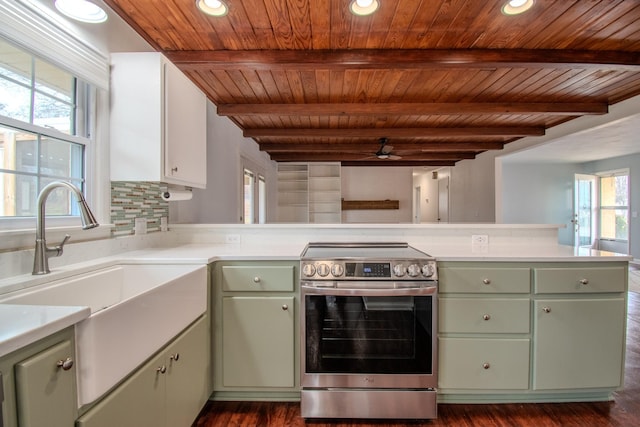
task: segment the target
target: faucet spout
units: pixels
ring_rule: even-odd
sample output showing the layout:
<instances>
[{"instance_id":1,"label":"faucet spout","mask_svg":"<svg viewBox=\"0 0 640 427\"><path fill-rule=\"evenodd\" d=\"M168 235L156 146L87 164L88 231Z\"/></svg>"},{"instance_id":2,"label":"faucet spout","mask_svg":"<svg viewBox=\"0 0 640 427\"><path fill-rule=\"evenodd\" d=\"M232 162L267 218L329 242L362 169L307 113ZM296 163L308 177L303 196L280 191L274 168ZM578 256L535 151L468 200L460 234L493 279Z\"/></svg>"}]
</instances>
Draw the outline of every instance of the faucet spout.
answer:
<instances>
[{"instance_id":1,"label":"faucet spout","mask_svg":"<svg viewBox=\"0 0 640 427\"><path fill-rule=\"evenodd\" d=\"M40 275L50 273L48 262L48 258L52 256L61 256L63 252L63 247L70 237L67 235L61 244L50 249L47 245L45 235L45 209L46 201L49 195L55 188L62 187L69 189L76 196L80 210L80 216L83 230L89 229L97 227L99 224L90 209L81 191L75 186L70 183L63 181L56 181L49 184L42 189L38 197L37 204L38 209L37 212L36 237L33 269L32 275Z\"/></svg>"}]
</instances>

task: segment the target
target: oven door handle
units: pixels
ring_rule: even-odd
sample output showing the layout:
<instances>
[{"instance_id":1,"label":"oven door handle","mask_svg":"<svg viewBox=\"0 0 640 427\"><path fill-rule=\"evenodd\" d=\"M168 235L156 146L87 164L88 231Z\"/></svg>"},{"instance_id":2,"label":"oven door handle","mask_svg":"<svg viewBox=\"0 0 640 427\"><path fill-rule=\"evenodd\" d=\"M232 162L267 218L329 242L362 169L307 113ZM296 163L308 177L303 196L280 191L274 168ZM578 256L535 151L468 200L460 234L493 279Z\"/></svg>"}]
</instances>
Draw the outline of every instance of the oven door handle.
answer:
<instances>
[{"instance_id":1,"label":"oven door handle","mask_svg":"<svg viewBox=\"0 0 640 427\"><path fill-rule=\"evenodd\" d=\"M354 288L318 287L301 285L302 294L307 295L323 295L346 296L368 296L372 297L379 296L417 296L432 295L436 294L437 286L419 287L382 288Z\"/></svg>"}]
</instances>

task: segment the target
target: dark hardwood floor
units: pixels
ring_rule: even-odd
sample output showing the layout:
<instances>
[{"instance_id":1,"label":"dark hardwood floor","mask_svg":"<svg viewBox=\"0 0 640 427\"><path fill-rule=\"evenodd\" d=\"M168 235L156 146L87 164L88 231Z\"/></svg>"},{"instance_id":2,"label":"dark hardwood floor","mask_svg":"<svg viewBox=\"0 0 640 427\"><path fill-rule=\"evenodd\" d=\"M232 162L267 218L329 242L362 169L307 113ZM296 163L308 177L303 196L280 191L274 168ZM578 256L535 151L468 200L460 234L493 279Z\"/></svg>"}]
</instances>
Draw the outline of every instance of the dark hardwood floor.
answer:
<instances>
[{"instance_id":1,"label":"dark hardwood floor","mask_svg":"<svg viewBox=\"0 0 640 427\"><path fill-rule=\"evenodd\" d=\"M640 294L631 292L629 298L627 337L627 345L624 389L616 393L614 401L590 403L467 405L459 404L439 404L438 409L438 419L429 421L403 422L360 420L343 420L327 421L305 420L300 417L299 403L261 402L209 402L195 423L193 427L234 426L310 426L316 427L329 426L373 426L377 427L392 426L460 426L505 427L528 426L545 427L640 426Z\"/></svg>"}]
</instances>

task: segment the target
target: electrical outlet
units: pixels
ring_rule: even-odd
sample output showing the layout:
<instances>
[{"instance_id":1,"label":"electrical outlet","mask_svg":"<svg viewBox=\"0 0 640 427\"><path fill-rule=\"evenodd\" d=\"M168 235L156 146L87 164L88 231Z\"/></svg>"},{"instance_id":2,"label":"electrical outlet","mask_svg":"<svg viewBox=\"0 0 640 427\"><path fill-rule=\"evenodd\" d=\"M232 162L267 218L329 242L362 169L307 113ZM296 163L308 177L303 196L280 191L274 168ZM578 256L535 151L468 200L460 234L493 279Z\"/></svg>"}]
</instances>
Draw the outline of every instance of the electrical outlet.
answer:
<instances>
[{"instance_id":1,"label":"electrical outlet","mask_svg":"<svg viewBox=\"0 0 640 427\"><path fill-rule=\"evenodd\" d=\"M481 245L485 245L489 243L488 235L472 235L471 241L472 239L472 244Z\"/></svg>"},{"instance_id":2,"label":"electrical outlet","mask_svg":"<svg viewBox=\"0 0 640 427\"><path fill-rule=\"evenodd\" d=\"M241 238L239 234L229 234L225 236L225 242L228 244L240 244L241 242Z\"/></svg>"}]
</instances>

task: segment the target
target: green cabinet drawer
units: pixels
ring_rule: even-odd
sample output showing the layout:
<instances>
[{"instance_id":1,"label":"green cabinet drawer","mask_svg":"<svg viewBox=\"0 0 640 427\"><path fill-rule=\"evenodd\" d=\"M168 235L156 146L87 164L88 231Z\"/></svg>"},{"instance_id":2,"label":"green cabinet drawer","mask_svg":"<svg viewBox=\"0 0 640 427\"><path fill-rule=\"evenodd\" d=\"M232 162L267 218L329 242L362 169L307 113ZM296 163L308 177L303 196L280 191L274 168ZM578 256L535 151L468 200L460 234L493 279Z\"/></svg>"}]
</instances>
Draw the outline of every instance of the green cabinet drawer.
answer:
<instances>
[{"instance_id":1,"label":"green cabinet drawer","mask_svg":"<svg viewBox=\"0 0 640 427\"><path fill-rule=\"evenodd\" d=\"M223 281L222 286L223 291L232 291L236 292L249 291L277 291L290 292L294 291L295 274L295 270L294 266L268 266L260 265L248 266L222 266L222 277Z\"/></svg>"},{"instance_id":2,"label":"green cabinet drawer","mask_svg":"<svg viewBox=\"0 0 640 427\"><path fill-rule=\"evenodd\" d=\"M485 339L463 338L439 338L439 389L460 389L491 390L496 393L502 390L526 390L529 386L529 351L530 345L528 339Z\"/></svg>"},{"instance_id":3,"label":"green cabinet drawer","mask_svg":"<svg viewBox=\"0 0 640 427\"><path fill-rule=\"evenodd\" d=\"M608 267L563 268L538 268L534 269L534 285L535 293L539 294L546 293L594 293L617 292L625 292L627 288L628 272L626 266L612 266Z\"/></svg>"},{"instance_id":4,"label":"green cabinet drawer","mask_svg":"<svg viewBox=\"0 0 640 427\"><path fill-rule=\"evenodd\" d=\"M530 304L529 299L519 298L451 298L441 297L439 301L439 332L444 333L528 333L530 329Z\"/></svg>"},{"instance_id":5,"label":"green cabinet drawer","mask_svg":"<svg viewBox=\"0 0 640 427\"><path fill-rule=\"evenodd\" d=\"M76 377L76 369L73 361L74 355L74 344L68 340L60 343L16 364L15 367L16 387L19 427L69 427L73 425L77 414ZM65 361L65 369L57 364Z\"/></svg>"},{"instance_id":6,"label":"green cabinet drawer","mask_svg":"<svg viewBox=\"0 0 640 427\"><path fill-rule=\"evenodd\" d=\"M500 267L490 268L462 267L444 267L439 270L439 293L530 293L530 268L504 268Z\"/></svg>"}]
</instances>

